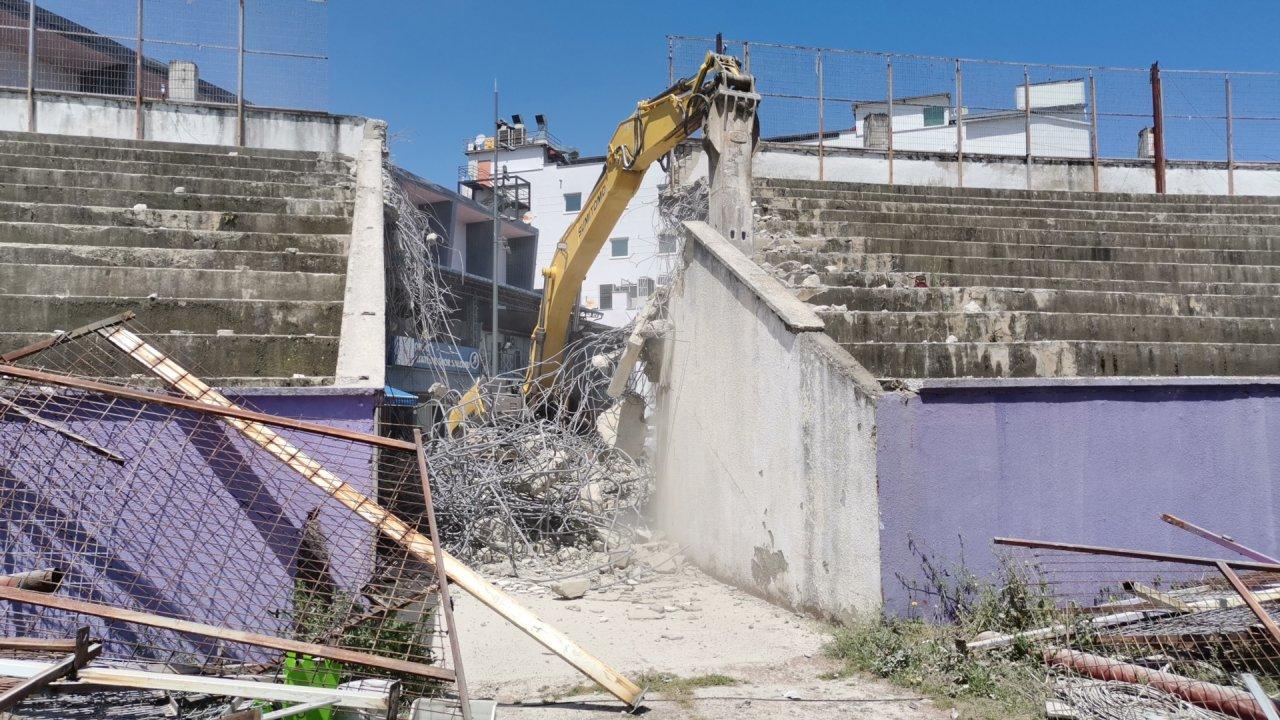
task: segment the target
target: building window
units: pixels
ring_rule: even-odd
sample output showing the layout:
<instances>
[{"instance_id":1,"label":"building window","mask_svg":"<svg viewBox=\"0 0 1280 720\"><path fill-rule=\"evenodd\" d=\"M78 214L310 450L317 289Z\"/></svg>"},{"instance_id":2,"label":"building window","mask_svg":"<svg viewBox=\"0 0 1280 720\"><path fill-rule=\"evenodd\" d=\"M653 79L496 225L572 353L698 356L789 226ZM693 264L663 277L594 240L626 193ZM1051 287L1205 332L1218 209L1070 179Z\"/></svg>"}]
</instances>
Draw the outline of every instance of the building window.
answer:
<instances>
[{"instance_id":1,"label":"building window","mask_svg":"<svg viewBox=\"0 0 1280 720\"><path fill-rule=\"evenodd\" d=\"M658 254L672 254L676 252L677 241L675 236L671 235L666 235L658 237Z\"/></svg>"},{"instance_id":2,"label":"building window","mask_svg":"<svg viewBox=\"0 0 1280 720\"><path fill-rule=\"evenodd\" d=\"M648 297L652 295L655 287L654 279L647 277L640 277L638 281L638 293L640 297Z\"/></svg>"},{"instance_id":3,"label":"building window","mask_svg":"<svg viewBox=\"0 0 1280 720\"><path fill-rule=\"evenodd\" d=\"M629 238L625 237L610 238L610 257L617 258L629 257Z\"/></svg>"},{"instance_id":4,"label":"building window","mask_svg":"<svg viewBox=\"0 0 1280 720\"><path fill-rule=\"evenodd\" d=\"M614 290L612 284L601 284L599 287L599 309L604 310L613 310L613 294Z\"/></svg>"},{"instance_id":5,"label":"building window","mask_svg":"<svg viewBox=\"0 0 1280 720\"><path fill-rule=\"evenodd\" d=\"M564 193L565 212L578 212L581 208L581 192L575 193Z\"/></svg>"},{"instance_id":6,"label":"building window","mask_svg":"<svg viewBox=\"0 0 1280 720\"><path fill-rule=\"evenodd\" d=\"M935 126L942 126L945 122L945 108L938 106L924 107L924 126L928 127Z\"/></svg>"}]
</instances>

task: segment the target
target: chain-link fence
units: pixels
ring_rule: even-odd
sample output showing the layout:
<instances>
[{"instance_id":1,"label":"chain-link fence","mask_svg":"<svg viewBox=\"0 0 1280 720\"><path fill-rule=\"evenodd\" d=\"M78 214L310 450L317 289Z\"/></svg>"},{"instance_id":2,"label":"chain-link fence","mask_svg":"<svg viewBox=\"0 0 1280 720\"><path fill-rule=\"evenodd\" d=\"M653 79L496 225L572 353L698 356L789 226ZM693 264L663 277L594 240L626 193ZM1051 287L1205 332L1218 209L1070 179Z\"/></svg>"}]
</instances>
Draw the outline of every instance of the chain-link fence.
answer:
<instances>
[{"instance_id":1,"label":"chain-link fence","mask_svg":"<svg viewBox=\"0 0 1280 720\"><path fill-rule=\"evenodd\" d=\"M1280 162L1280 73L1177 70L1004 62L800 46L738 40L722 40L723 50L742 59L764 100L759 109L763 140L815 146L821 175L823 158L835 152L885 157L885 179L894 183L894 161L910 158L948 161L946 183L963 186L965 170L980 162L1024 162L1027 187L1037 186L1032 172L1051 172L1047 166L1075 166L1099 190L1099 169L1106 166L1151 167L1160 187L1166 163L1215 169L1224 173L1227 192L1234 192L1236 169ZM691 75L717 43L716 37L668 36L668 79Z\"/></svg>"},{"instance_id":2,"label":"chain-link fence","mask_svg":"<svg viewBox=\"0 0 1280 720\"><path fill-rule=\"evenodd\" d=\"M0 0L0 87L27 91L31 96L44 91L133 99L139 106L151 100L213 105L321 110L327 103L327 2L323 0L37 0Z\"/></svg>"}]
</instances>

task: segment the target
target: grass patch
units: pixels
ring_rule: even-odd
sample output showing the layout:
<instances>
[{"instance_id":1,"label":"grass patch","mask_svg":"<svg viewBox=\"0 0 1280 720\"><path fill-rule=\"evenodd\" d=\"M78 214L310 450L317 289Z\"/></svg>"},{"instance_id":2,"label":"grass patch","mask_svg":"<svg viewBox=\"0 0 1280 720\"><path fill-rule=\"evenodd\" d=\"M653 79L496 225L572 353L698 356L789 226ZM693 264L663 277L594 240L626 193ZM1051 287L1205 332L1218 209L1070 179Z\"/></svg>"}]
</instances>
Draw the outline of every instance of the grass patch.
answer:
<instances>
[{"instance_id":1,"label":"grass patch","mask_svg":"<svg viewBox=\"0 0 1280 720\"><path fill-rule=\"evenodd\" d=\"M738 680L729 676L715 673L685 678L670 673L648 672L636 678L636 683L651 693L660 695L664 698L675 702L685 709L690 708L697 689L704 688L733 686L739 684Z\"/></svg>"},{"instance_id":2,"label":"grass patch","mask_svg":"<svg viewBox=\"0 0 1280 720\"><path fill-rule=\"evenodd\" d=\"M827 654L843 663L841 670L827 678L864 674L885 679L897 685L918 692L943 708L959 707L962 717L999 719L1040 717L1043 713L1043 700L1037 700L1036 686L1038 682L1029 658L1008 653L1002 654L967 655L958 649L959 630L953 626L935 625L916 620L890 620L866 623L838 629L826 649Z\"/></svg>"},{"instance_id":3,"label":"grass patch","mask_svg":"<svg viewBox=\"0 0 1280 720\"><path fill-rule=\"evenodd\" d=\"M945 567L921 554L927 580L923 587L910 588L924 598L938 616L934 622L917 619L878 619L836 629L825 652L842 664L835 677L862 674L881 678L927 697L943 708L955 707L967 718L1042 718L1044 670L1033 647L1021 642L1000 650L970 654L961 649L962 643L985 631L1008 633L1047 626L1064 620L1043 580L1027 568L1005 563L991 583L978 580L962 565Z\"/></svg>"}]
</instances>

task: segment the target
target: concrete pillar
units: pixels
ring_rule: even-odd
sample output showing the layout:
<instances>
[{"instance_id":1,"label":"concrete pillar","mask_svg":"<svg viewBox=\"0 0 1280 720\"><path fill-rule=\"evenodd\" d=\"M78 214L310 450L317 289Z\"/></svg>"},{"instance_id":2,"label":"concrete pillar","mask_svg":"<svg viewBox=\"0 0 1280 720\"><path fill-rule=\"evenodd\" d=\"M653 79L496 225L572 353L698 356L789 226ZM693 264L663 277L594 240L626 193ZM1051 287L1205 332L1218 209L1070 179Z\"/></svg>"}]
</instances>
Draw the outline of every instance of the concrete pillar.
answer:
<instances>
[{"instance_id":1,"label":"concrete pillar","mask_svg":"<svg viewBox=\"0 0 1280 720\"><path fill-rule=\"evenodd\" d=\"M889 138L889 116L885 113L874 113L866 116L864 120L864 147L870 149L887 150Z\"/></svg>"},{"instance_id":2,"label":"concrete pillar","mask_svg":"<svg viewBox=\"0 0 1280 720\"><path fill-rule=\"evenodd\" d=\"M753 215L751 205L752 173L752 157L757 139L756 108L758 97L753 94L721 92L715 95L704 125L704 147L708 156L709 202L708 223L738 248L749 255L754 251Z\"/></svg>"},{"instance_id":3,"label":"concrete pillar","mask_svg":"<svg viewBox=\"0 0 1280 720\"><path fill-rule=\"evenodd\" d=\"M1155 154L1154 149L1154 135L1153 128L1149 127L1144 127L1139 131L1138 136L1139 139L1137 157L1142 158L1153 158Z\"/></svg>"},{"instance_id":4,"label":"concrete pillar","mask_svg":"<svg viewBox=\"0 0 1280 720\"><path fill-rule=\"evenodd\" d=\"M193 102L197 100L198 90L198 67L194 62L181 60L170 61L168 73L168 85L169 89L168 96L170 100L181 102Z\"/></svg>"}]
</instances>

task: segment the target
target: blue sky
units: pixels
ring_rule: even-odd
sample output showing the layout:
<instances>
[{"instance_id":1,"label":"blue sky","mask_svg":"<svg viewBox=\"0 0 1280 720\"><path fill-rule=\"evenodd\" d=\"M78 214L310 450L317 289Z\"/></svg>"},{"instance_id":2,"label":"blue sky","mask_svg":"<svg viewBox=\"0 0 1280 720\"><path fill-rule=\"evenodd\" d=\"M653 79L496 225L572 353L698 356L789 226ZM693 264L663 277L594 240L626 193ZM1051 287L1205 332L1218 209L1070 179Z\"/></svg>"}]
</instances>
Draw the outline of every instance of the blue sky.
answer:
<instances>
[{"instance_id":1,"label":"blue sky","mask_svg":"<svg viewBox=\"0 0 1280 720\"><path fill-rule=\"evenodd\" d=\"M640 98L658 93L666 85L666 34L713 35L773 42L1019 61L1145 67L1157 59L1166 67L1280 71L1276 49L1280 31L1280 2L1034 2L980 2L917 0L910 2L667 2L440 2L432 0L330 0L330 110L379 117L390 122L394 160L415 172L452 187L464 140L491 127L493 80L499 80L504 116L518 111L530 122L535 112L547 115L552 132L590 154L599 153L614 127ZM1270 102L1280 104L1280 85Z\"/></svg>"}]
</instances>

